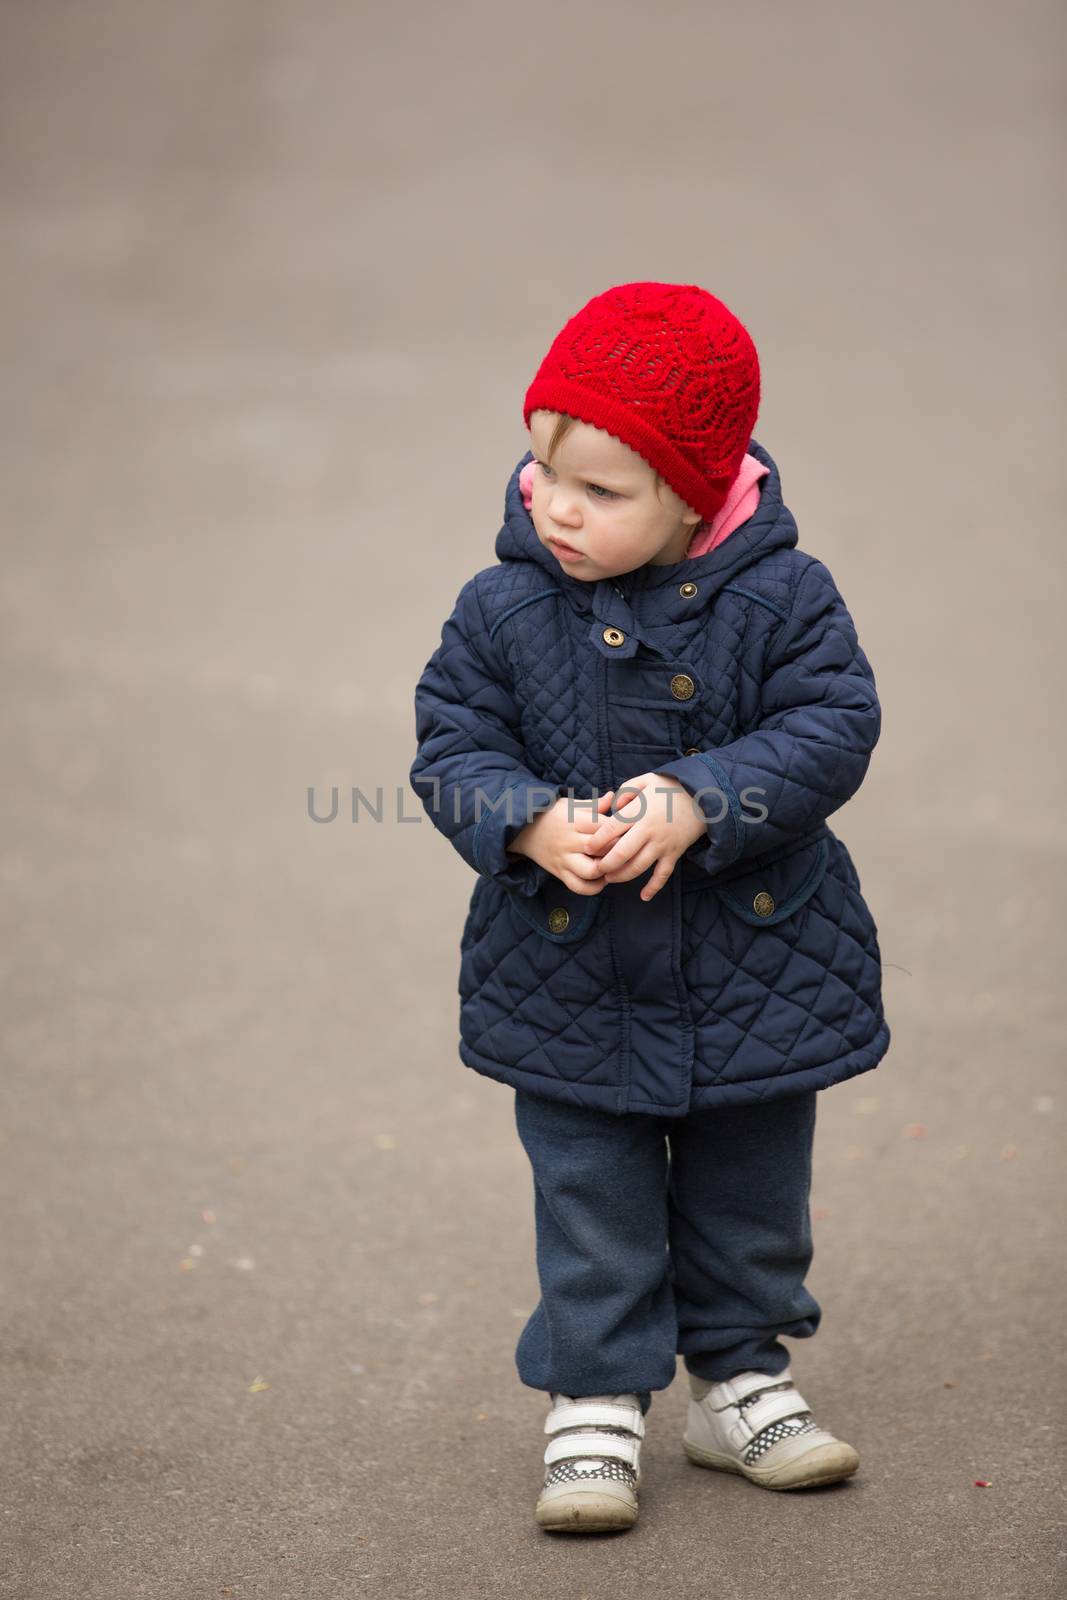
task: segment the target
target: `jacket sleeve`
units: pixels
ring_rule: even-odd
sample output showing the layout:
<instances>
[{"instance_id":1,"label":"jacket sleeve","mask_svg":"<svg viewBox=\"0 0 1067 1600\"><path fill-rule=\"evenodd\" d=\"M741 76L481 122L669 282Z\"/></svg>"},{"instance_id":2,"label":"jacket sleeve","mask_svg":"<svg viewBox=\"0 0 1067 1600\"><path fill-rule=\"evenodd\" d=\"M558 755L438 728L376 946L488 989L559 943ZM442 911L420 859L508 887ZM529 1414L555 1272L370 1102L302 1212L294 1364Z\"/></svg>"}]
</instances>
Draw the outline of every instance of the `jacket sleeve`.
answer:
<instances>
[{"instance_id":1,"label":"jacket sleeve","mask_svg":"<svg viewBox=\"0 0 1067 1600\"><path fill-rule=\"evenodd\" d=\"M678 779L698 803L707 817L706 837L686 852L710 874L718 873L738 861L778 847L816 828L859 790L881 730L881 712L872 669L859 643L852 619L826 565L814 559L801 573L789 616L770 647L761 694L761 715L754 730L722 746L679 759L655 770Z\"/></svg>"},{"instance_id":2,"label":"jacket sleeve","mask_svg":"<svg viewBox=\"0 0 1067 1600\"><path fill-rule=\"evenodd\" d=\"M444 625L440 644L423 670L415 691L417 753L410 771L410 782L435 827L449 838L463 859L476 871L521 894L534 895L548 876L544 868L527 857L507 855L510 840L563 792L562 787L548 784L527 766L521 728L521 709L512 687L508 665L489 639L474 577L461 589L454 611Z\"/></svg>"}]
</instances>

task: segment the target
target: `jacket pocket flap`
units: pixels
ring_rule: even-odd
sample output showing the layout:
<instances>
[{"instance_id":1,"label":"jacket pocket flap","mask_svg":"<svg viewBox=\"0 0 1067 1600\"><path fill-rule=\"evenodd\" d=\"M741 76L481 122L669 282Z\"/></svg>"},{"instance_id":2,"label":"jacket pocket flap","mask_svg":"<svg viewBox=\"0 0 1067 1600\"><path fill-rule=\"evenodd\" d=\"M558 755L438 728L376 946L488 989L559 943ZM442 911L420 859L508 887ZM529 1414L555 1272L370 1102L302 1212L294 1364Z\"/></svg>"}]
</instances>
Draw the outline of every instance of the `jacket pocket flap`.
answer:
<instances>
[{"instance_id":1,"label":"jacket pocket flap","mask_svg":"<svg viewBox=\"0 0 1067 1600\"><path fill-rule=\"evenodd\" d=\"M533 896L521 897L510 891L508 897L513 913L547 939L555 943L569 943L581 937L587 932L598 912L605 891L592 895L582 895L566 887L561 881L547 874L544 883Z\"/></svg>"},{"instance_id":2,"label":"jacket pocket flap","mask_svg":"<svg viewBox=\"0 0 1067 1600\"><path fill-rule=\"evenodd\" d=\"M714 880L712 886L720 900L737 916L749 924L759 927L773 925L786 919L802 907L817 890L826 872L829 858L829 840L824 836L784 855L780 854L762 865L749 863L742 873L729 875L726 881Z\"/></svg>"}]
</instances>

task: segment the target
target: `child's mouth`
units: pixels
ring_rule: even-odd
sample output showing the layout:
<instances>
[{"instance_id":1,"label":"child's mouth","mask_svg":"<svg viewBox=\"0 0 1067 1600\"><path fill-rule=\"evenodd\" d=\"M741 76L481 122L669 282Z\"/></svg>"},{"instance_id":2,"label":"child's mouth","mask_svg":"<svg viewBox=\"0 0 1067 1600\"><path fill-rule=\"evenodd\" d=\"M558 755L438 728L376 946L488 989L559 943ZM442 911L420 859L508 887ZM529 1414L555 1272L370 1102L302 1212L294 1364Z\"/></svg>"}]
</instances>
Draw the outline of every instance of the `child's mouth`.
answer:
<instances>
[{"instance_id":1,"label":"child's mouth","mask_svg":"<svg viewBox=\"0 0 1067 1600\"><path fill-rule=\"evenodd\" d=\"M582 559L582 553L554 538L550 538L548 542L553 552L560 560L571 561Z\"/></svg>"}]
</instances>

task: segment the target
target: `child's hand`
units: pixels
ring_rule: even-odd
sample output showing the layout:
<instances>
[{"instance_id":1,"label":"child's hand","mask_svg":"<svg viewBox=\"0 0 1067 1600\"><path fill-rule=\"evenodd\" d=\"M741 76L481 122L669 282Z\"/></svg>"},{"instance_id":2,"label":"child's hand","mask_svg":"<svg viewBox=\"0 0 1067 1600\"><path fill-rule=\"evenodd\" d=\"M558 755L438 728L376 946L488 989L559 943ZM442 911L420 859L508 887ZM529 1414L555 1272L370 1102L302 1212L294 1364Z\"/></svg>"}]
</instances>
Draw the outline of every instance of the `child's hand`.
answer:
<instances>
[{"instance_id":1,"label":"child's hand","mask_svg":"<svg viewBox=\"0 0 1067 1600\"><path fill-rule=\"evenodd\" d=\"M621 801L615 811L595 824L596 831L586 843L587 852L595 859L606 883L630 881L655 864L655 871L639 895L648 902L667 882L679 857L706 832L706 821L686 789L672 777L657 773L644 773L627 781L619 790Z\"/></svg>"},{"instance_id":2,"label":"child's hand","mask_svg":"<svg viewBox=\"0 0 1067 1600\"><path fill-rule=\"evenodd\" d=\"M608 790L596 802L563 796L523 828L508 847L508 852L531 858L575 893L590 895L601 894L607 880L603 877L600 863L590 857L585 846L601 825L599 819L610 805L614 790Z\"/></svg>"}]
</instances>

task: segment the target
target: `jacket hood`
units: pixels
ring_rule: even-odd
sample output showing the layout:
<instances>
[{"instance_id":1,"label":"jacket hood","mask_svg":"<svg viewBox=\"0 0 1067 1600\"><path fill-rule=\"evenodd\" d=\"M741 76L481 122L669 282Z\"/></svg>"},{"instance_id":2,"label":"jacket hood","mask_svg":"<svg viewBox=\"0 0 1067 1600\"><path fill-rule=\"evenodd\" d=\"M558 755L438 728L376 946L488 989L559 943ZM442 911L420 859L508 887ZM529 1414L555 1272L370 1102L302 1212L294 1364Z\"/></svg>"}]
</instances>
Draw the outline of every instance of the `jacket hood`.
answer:
<instances>
[{"instance_id":1,"label":"jacket hood","mask_svg":"<svg viewBox=\"0 0 1067 1600\"><path fill-rule=\"evenodd\" d=\"M524 466L534 459L532 451L526 451L511 473L505 493L505 520L495 540L495 553L501 562L524 561L542 567L556 586L562 589L576 609L582 610L593 604L594 594L606 588L629 598L640 592L675 591L680 581L696 581L708 596L771 551L797 545L797 524L783 501L779 471L772 457L752 438L747 451L769 469L761 481L759 505L753 514L710 553L665 565L646 563L626 574L593 582L569 575L540 540L523 499L519 479Z\"/></svg>"}]
</instances>

